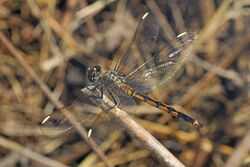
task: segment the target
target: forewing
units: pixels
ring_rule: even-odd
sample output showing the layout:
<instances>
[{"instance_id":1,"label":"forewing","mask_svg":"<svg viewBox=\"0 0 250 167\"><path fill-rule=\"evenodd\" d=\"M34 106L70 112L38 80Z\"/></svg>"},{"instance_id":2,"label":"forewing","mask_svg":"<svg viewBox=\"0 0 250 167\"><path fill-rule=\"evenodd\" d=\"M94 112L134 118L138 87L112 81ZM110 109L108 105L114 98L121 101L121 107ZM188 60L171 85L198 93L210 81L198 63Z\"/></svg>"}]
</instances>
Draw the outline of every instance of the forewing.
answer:
<instances>
[{"instance_id":1,"label":"forewing","mask_svg":"<svg viewBox=\"0 0 250 167\"><path fill-rule=\"evenodd\" d=\"M122 75L126 75L128 74L135 69L141 64L145 61L142 59L147 59L147 56L151 56L155 48L157 39L158 37L159 29L159 25L155 16L151 13L147 13L142 16L135 33L132 39L125 50L123 54L119 58L115 67L115 71Z\"/></svg>"},{"instance_id":2,"label":"forewing","mask_svg":"<svg viewBox=\"0 0 250 167\"><path fill-rule=\"evenodd\" d=\"M126 76L126 82L132 87L138 91L145 93L149 92L160 85L170 80L174 75L181 67L189 55L193 44L198 35L194 34L189 34L185 32L179 35L178 35L176 40L170 42L167 46L163 48L146 62L142 64L136 69Z\"/></svg>"}]
</instances>

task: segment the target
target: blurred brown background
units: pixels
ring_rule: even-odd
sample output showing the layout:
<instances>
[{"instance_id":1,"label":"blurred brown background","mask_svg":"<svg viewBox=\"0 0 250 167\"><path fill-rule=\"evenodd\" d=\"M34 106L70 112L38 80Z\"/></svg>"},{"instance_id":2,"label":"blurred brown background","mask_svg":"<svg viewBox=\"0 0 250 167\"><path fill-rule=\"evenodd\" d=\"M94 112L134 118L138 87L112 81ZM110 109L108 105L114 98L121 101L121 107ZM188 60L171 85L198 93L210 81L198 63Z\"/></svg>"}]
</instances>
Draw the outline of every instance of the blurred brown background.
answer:
<instances>
[{"instance_id":1,"label":"blurred brown background","mask_svg":"<svg viewBox=\"0 0 250 167\"><path fill-rule=\"evenodd\" d=\"M66 0L0 0L0 145L0 167L9 166L58 166L63 164L71 166L105 166L104 162L96 157L91 149L76 132L69 135L52 138L43 135L39 129L40 124L45 115L49 114L54 108L37 83L23 67L17 55L23 56L25 63L29 64L35 72L36 77L40 78L51 90L56 98L61 100L65 105L71 104L81 93L80 89L86 85L85 73L87 68L97 63L108 70L112 63L126 46L127 42L131 39L138 22L138 17L146 11L150 11L157 16L160 25L162 41L168 41L174 39L176 35L184 31L197 32L199 36L193 48L194 54L185 65L182 72L166 85L161 86L150 94L154 98L172 104L178 109L198 119L206 125L200 130L175 119L143 103L138 104L135 120L144 127L153 135L186 166L194 167L250 166L250 133L249 129L250 121L250 55L250 35L249 31L250 21L250 0L206 0L202 1L194 0L148 0L144 1L110 0ZM121 133L119 137L113 140L105 153L106 157L114 166L159 166L158 162L144 149L126 133Z\"/></svg>"}]
</instances>

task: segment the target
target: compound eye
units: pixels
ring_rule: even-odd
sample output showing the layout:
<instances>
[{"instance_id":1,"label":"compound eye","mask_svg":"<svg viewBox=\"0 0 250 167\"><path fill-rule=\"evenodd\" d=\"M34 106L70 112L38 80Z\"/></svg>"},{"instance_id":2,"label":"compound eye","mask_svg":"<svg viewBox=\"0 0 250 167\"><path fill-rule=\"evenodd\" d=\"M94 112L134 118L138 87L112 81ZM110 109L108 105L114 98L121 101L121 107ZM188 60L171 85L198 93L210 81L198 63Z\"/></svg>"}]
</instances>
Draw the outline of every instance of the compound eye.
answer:
<instances>
[{"instance_id":1,"label":"compound eye","mask_svg":"<svg viewBox=\"0 0 250 167\"><path fill-rule=\"evenodd\" d=\"M87 78L88 76L89 81L94 82L95 80L96 71L95 68L88 68L87 74Z\"/></svg>"},{"instance_id":2,"label":"compound eye","mask_svg":"<svg viewBox=\"0 0 250 167\"><path fill-rule=\"evenodd\" d=\"M96 73L100 73L101 71L101 67L99 65L95 65L97 66L94 66L94 71L95 69Z\"/></svg>"},{"instance_id":3,"label":"compound eye","mask_svg":"<svg viewBox=\"0 0 250 167\"><path fill-rule=\"evenodd\" d=\"M99 79L101 72L101 67L97 65L95 66L94 66L90 68L88 68L87 76L89 80L90 81L94 83L95 82Z\"/></svg>"}]
</instances>

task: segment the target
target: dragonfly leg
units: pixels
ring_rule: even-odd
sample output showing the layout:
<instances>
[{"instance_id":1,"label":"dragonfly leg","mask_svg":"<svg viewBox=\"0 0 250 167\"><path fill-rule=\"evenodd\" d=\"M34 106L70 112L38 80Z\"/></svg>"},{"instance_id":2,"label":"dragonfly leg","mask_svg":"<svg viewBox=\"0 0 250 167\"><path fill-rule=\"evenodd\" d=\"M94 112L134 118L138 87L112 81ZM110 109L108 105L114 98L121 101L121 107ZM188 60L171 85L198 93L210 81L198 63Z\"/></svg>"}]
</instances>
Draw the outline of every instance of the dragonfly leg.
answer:
<instances>
[{"instance_id":1,"label":"dragonfly leg","mask_svg":"<svg viewBox=\"0 0 250 167\"><path fill-rule=\"evenodd\" d=\"M107 91L112 99L111 99L114 104L114 105L107 110L108 111L112 109L116 106L119 106L120 102L118 97L117 100L112 93L108 90Z\"/></svg>"},{"instance_id":2,"label":"dragonfly leg","mask_svg":"<svg viewBox=\"0 0 250 167\"><path fill-rule=\"evenodd\" d=\"M91 91L95 91L97 89L97 85L92 85L90 86L86 86L87 89Z\"/></svg>"},{"instance_id":3,"label":"dragonfly leg","mask_svg":"<svg viewBox=\"0 0 250 167\"><path fill-rule=\"evenodd\" d=\"M100 92L100 95L99 96L91 95L92 98L103 98L103 87L100 87L100 91L99 92L97 88L97 84L96 86L90 86L92 87L88 86L86 87L88 90L93 91L98 91L99 94Z\"/></svg>"},{"instance_id":4,"label":"dragonfly leg","mask_svg":"<svg viewBox=\"0 0 250 167\"><path fill-rule=\"evenodd\" d=\"M116 106L119 106L119 102L120 103L118 98L116 99L112 93L107 89L107 91L109 95L110 98L113 98L111 99L114 104L114 105L107 110L107 111L112 109ZM100 96L92 96L90 97L97 98L101 98L102 100L104 92L104 88L102 87L100 87ZM92 91L93 91L97 89L97 86L93 86L95 87L88 87L86 88Z\"/></svg>"}]
</instances>

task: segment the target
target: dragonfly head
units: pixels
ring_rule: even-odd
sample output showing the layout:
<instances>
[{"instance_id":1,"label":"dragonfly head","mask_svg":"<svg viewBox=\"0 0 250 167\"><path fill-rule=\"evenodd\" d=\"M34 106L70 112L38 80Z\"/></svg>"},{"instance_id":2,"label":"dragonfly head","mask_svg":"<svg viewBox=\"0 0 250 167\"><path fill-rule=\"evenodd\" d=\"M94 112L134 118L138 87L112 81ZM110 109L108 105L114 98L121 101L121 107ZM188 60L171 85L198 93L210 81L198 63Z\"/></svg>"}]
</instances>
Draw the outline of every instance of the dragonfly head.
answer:
<instances>
[{"instance_id":1,"label":"dragonfly head","mask_svg":"<svg viewBox=\"0 0 250 167\"><path fill-rule=\"evenodd\" d=\"M101 67L99 65L95 65L95 66L88 68L87 75L88 78L90 82L96 83L95 82L99 79L102 72Z\"/></svg>"}]
</instances>

